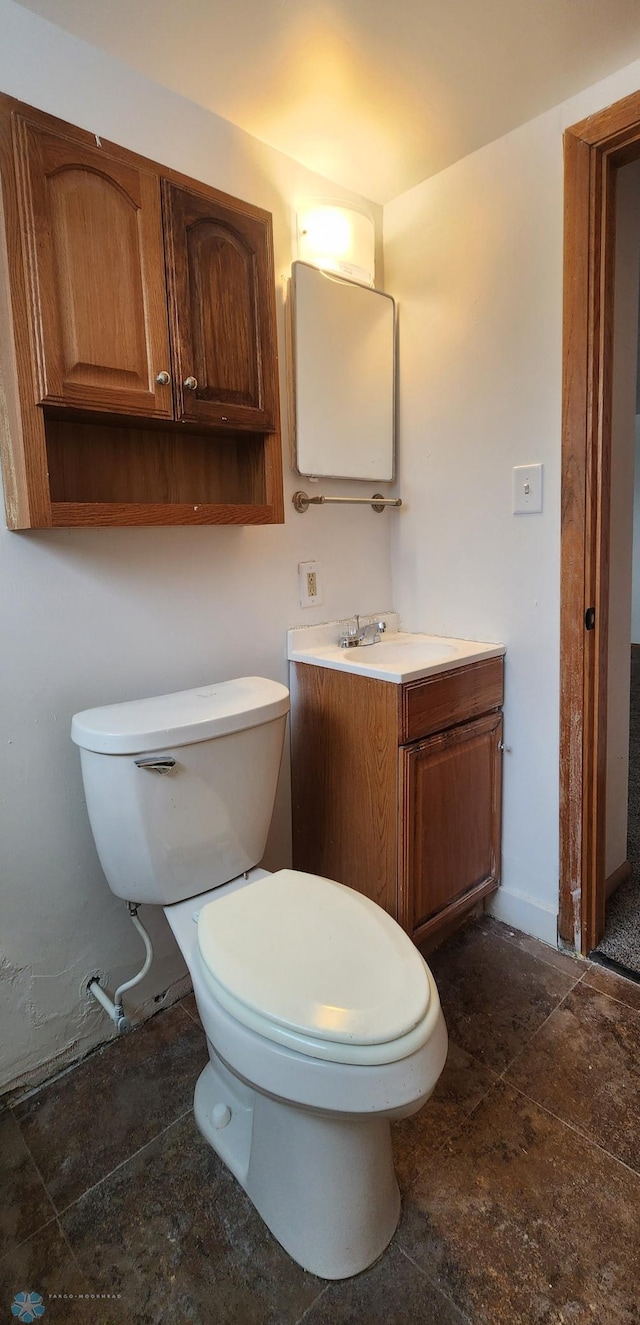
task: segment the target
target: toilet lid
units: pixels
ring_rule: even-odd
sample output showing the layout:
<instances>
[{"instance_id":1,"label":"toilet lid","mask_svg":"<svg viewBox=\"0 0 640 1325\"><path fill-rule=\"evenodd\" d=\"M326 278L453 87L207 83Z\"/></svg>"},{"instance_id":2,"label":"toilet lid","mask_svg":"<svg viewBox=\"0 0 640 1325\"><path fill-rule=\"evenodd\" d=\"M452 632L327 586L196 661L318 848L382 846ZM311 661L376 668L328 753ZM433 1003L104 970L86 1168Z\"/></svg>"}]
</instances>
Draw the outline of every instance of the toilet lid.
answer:
<instances>
[{"instance_id":1,"label":"toilet lid","mask_svg":"<svg viewBox=\"0 0 640 1325\"><path fill-rule=\"evenodd\" d=\"M203 965L218 985L261 1018L288 1029L321 1040L365 1045L386 1043L408 1033L425 1017L431 997L424 962L412 942L390 916L368 898L338 883L314 875L284 869L206 904L199 913L197 929L199 951Z\"/></svg>"}]
</instances>

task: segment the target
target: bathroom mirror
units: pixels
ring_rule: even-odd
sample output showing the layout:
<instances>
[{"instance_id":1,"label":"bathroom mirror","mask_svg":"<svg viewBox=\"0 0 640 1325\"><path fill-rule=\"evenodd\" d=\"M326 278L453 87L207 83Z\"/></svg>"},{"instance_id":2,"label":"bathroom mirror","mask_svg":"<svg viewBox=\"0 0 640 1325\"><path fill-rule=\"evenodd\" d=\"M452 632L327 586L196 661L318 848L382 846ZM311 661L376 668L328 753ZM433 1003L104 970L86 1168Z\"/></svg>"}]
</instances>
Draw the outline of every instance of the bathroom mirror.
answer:
<instances>
[{"instance_id":1,"label":"bathroom mirror","mask_svg":"<svg viewBox=\"0 0 640 1325\"><path fill-rule=\"evenodd\" d=\"M292 264L291 312L296 468L304 476L390 481L394 478L395 442L395 302L390 295L329 274L302 262Z\"/></svg>"}]
</instances>

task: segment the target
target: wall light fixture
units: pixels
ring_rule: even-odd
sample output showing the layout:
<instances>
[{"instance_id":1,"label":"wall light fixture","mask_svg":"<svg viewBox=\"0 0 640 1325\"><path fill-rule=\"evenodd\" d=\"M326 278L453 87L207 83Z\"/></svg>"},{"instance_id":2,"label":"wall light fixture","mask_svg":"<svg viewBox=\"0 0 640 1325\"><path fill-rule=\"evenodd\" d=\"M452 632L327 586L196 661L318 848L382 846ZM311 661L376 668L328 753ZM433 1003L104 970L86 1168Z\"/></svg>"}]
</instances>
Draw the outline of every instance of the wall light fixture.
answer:
<instances>
[{"instance_id":1,"label":"wall light fixture","mask_svg":"<svg viewBox=\"0 0 640 1325\"><path fill-rule=\"evenodd\" d=\"M343 207L334 202L314 201L302 206L297 214L297 235L298 259L320 268L368 286L374 286L375 258L375 231L373 219L366 213L353 208Z\"/></svg>"}]
</instances>

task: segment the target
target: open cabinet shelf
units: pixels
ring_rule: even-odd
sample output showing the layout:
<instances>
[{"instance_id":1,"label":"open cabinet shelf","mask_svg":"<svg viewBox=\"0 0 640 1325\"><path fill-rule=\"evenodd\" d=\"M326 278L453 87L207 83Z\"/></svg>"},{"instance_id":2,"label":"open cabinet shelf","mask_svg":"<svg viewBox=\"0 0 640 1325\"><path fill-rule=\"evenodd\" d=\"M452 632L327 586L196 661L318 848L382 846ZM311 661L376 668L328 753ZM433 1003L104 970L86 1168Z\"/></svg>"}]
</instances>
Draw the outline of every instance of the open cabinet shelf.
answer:
<instances>
[{"instance_id":1,"label":"open cabinet shelf","mask_svg":"<svg viewBox=\"0 0 640 1325\"><path fill-rule=\"evenodd\" d=\"M137 524L270 523L275 516L267 497L264 437L251 434L205 435L173 429L152 429L112 424L106 425L45 418L52 524L56 526L69 524Z\"/></svg>"}]
</instances>

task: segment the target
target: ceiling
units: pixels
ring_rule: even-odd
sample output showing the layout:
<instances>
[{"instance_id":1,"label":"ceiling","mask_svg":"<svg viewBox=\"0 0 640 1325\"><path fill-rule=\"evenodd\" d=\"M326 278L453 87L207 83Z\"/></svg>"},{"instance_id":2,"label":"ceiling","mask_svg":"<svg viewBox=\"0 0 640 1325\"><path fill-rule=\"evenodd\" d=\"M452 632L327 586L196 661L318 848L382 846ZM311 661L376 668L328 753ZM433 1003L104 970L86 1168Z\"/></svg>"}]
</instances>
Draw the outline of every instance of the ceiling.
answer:
<instances>
[{"instance_id":1,"label":"ceiling","mask_svg":"<svg viewBox=\"0 0 640 1325\"><path fill-rule=\"evenodd\" d=\"M640 56L640 3L636 0L450 0L280 0L103 0L22 0L24 6L119 58L141 72L229 120L321 174L381 203Z\"/></svg>"}]
</instances>

